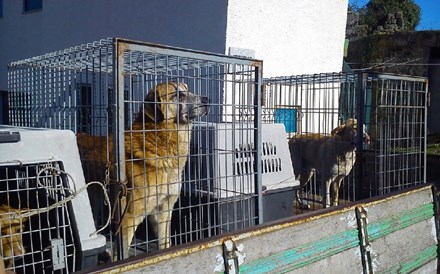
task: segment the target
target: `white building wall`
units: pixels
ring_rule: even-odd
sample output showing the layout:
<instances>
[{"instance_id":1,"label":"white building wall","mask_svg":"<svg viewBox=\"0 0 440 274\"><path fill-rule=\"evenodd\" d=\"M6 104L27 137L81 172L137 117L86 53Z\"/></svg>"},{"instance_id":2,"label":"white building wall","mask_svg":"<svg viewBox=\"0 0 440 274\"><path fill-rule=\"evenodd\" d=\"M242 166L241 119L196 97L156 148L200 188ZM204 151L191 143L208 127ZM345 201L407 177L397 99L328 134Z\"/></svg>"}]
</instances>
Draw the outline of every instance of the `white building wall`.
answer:
<instances>
[{"instance_id":1,"label":"white building wall","mask_svg":"<svg viewBox=\"0 0 440 274\"><path fill-rule=\"evenodd\" d=\"M326 72L341 72L342 66L346 19L348 0L276 0L272 1L238 0L230 0L228 6L228 13L226 43L226 48L233 47L252 49L255 51L255 57L264 61L264 77L310 74Z\"/></svg>"},{"instance_id":2,"label":"white building wall","mask_svg":"<svg viewBox=\"0 0 440 274\"><path fill-rule=\"evenodd\" d=\"M253 49L256 54L255 58L264 60L264 77L299 74L341 71L342 63L347 4L347 0L187 0L132 0L128 1L116 0L43 0L43 10L29 13L23 13L23 1L11 0L3 0L3 16L0 20L0 90L7 90L7 63L109 37L119 37L219 53L227 53L230 47Z\"/></svg>"}]
</instances>

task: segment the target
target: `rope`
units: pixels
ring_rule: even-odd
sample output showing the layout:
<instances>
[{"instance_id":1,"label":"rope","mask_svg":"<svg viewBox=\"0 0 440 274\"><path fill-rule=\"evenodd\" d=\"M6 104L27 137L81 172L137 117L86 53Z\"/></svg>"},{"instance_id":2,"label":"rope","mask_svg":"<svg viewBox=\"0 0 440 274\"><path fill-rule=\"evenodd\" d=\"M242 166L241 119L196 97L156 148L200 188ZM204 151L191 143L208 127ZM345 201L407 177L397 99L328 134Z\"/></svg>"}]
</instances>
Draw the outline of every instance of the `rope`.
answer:
<instances>
[{"instance_id":1,"label":"rope","mask_svg":"<svg viewBox=\"0 0 440 274\"><path fill-rule=\"evenodd\" d=\"M26 218L43 213L49 212L49 211L66 204L76 198L80 193L84 191L90 186L96 184L100 186L103 190L105 201L109 209L109 213L107 221L105 225L101 228L97 230L89 235L90 237L95 235L102 231L110 224L111 220L111 207L110 200L107 193L105 186L101 182L97 181L93 181L88 183L77 191L76 184L72 176L68 173L64 171L57 168L51 167L46 167L39 171L36 177L38 187L46 189L46 191L57 191L61 190L57 187L62 187L62 185L57 185L53 187L46 186L40 183L40 177L42 173L48 170L61 174L67 175L73 183L74 189L68 189L71 195L57 202L50 206L36 209L31 209L27 212L23 213L9 213L9 219L21 219Z\"/></svg>"}]
</instances>

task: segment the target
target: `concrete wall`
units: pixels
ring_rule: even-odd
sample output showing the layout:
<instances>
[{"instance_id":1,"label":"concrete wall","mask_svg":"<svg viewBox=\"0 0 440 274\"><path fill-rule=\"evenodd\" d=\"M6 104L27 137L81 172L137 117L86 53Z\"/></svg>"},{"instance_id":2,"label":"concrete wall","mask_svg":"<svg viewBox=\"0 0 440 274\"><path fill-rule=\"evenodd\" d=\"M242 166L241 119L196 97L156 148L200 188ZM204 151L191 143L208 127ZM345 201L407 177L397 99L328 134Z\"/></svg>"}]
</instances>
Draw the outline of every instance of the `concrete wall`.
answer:
<instances>
[{"instance_id":1,"label":"concrete wall","mask_svg":"<svg viewBox=\"0 0 440 274\"><path fill-rule=\"evenodd\" d=\"M132 0L128 1L116 0L77 0L73 1L59 0L44 0L42 10L23 14L23 1L11 0L3 0L3 17L0 17L0 90L7 90L7 64L19 60L109 37L119 37L219 53L229 53L229 47L235 47L254 50L256 59L264 60L264 77L340 71L342 64L346 17L348 0L294 0L187 0L183 1L171 0ZM0 123L4 120L0 115Z\"/></svg>"},{"instance_id":2,"label":"concrete wall","mask_svg":"<svg viewBox=\"0 0 440 274\"><path fill-rule=\"evenodd\" d=\"M23 1L9 0L3 0L4 16L0 20L0 90L7 88L6 65L11 62L74 46L108 37L119 37L152 42L213 52L225 53L225 44L227 0L189 0L181 1L147 0L132 0L128 1L114 0L77 0L73 1L59 0L43 0L43 10L23 14Z\"/></svg>"},{"instance_id":3,"label":"concrete wall","mask_svg":"<svg viewBox=\"0 0 440 274\"><path fill-rule=\"evenodd\" d=\"M232 47L247 48L255 50L256 58L264 61L264 77L318 73L325 72L339 72L342 68L342 64L348 0L294 0L259 1L251 0L229 0L226 43L226 48Z\"/></svg>"}]
</instances>

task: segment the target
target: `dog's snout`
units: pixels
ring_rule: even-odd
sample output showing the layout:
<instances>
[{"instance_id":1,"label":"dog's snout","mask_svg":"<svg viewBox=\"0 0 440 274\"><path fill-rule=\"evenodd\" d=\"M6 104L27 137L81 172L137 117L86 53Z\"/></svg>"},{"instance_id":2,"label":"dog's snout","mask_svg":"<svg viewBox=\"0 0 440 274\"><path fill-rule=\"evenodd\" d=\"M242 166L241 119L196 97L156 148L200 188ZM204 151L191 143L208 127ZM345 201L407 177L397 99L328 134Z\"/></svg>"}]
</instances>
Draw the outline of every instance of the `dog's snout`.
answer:
<instances>
[{"instance_id":1,"label":"dog's snout","mask_svg":"<svg viewBox=\"0 0 440 274\"><path fill-rule=\"evenodd\" d=\"M209 104L210 102L209 98L205 96L201 96L201 103L205 104Z\"/></svg>"},{"instance_id":2,"label":"dog's snout","mask_svg":"<svg viewBox=\"0 0 440 274\"><path fill-rule=\"evenodd\" d=\"M370 136L366 133L364 133L364 141L366 144L370 144Z\"/></svg>"}]
</instances>

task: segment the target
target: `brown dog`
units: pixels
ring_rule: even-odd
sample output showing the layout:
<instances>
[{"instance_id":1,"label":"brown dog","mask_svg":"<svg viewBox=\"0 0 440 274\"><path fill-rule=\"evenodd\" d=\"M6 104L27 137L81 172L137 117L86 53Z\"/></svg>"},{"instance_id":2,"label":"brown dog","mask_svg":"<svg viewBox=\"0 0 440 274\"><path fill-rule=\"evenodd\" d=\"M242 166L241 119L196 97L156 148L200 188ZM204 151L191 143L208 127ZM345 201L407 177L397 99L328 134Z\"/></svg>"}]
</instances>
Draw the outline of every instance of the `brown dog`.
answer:
<instances>
[{"instance_id":1,"label":"brown dog","mask_svg":"<svg viewBox=\"0 0 440 274\"><path fill-rule=\"evenodd\" d=\"M300 182L300 189L297 193L296 197L302 209L308 209L309 205L303 200L303 189L314 173L318 172L325 183L324 196L326 207L338 205L339 193L339 189L343 178L349 174L356 161L357 123L357 119L348 119L346 123L334 129L331 136L316 133L299 135L292 137L289 141L289 147L295 174ZM363 140L368 144L370 140L369 136L365 131L364 125L363 136ZM334 194L332 197L330 194L331 189Z\"/></svg>"},{"instance_id":2,"label":"brown dog","mask_svg":"<svg viewBox=\"0 0 440 274\"><path fill-rule=\"evenodd\" d=\"M23 209L21 210L16 209L4 204L0 205L0 227L1 235L0 233L1 240L2 250L1 248L3 258L10 258L5 260L5 267L8 268L12 265L12 259L9 259L15 256L19 256L25 254L25 249L23 245L21 235L24 229L24 223L28 221L28 218L9 218L12 213L19 213L23 211Z\"/></svg>"},{"instance_id":3,"label":"brown dog","mask_svg":"<svg viewBox=\"0 0 440 274\"><path fill-rule=\"evenodd\" d=\"M170 247L170 227L172 210L180 194L181 188L180 179L188 157L192 124L193 120L208 113L208 107L209 101L207 97L194 94L189 91L187 85L183 83L168 82L158 85L147 94L144 101L143 110L137 114L135 121L125 133L125 159L128 190L126 201L125 212L122 217L119 231L122 235L124 257L128 256L129 247L137 228L143 221L147 215L155 233L159 240L159 249ZM80 151L91 149L102 146L103 138L79 134L78 139ZM88 159L106 159L106 157L96 155L93 151L88 153ZM111 150L113 141L109 138L108 146ZM101 139L96 142L97 138ZM95 142L94 146L90 145Z\"/></svg>"}]
</instances>

